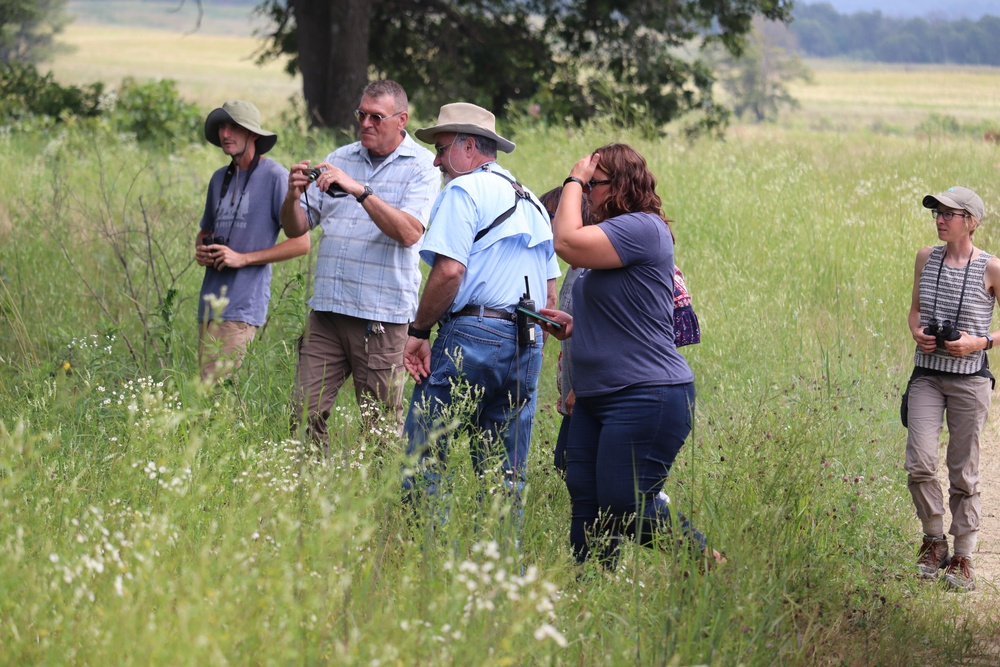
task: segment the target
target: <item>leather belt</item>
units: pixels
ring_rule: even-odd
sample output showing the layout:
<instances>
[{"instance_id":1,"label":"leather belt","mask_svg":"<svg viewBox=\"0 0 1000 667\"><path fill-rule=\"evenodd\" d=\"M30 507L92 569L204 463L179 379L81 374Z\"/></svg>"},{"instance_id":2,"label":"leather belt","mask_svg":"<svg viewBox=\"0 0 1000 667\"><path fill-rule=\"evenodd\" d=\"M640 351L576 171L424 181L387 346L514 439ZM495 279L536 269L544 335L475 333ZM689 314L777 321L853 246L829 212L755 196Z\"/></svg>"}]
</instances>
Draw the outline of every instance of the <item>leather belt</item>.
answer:
<instances>
[{"instance_id":1,"label":"leather belt","mask_svg":"<svg viewBox=\"0 0 1000 667\"><path fill-rule=\"evenodd\" d=\"M516 321L515 313L507 311L472 305L467 306L450 314L451 318L466 316L479 317L481 313L484 318L500 319L510 321Z\"/></svg>"}]
</instances>

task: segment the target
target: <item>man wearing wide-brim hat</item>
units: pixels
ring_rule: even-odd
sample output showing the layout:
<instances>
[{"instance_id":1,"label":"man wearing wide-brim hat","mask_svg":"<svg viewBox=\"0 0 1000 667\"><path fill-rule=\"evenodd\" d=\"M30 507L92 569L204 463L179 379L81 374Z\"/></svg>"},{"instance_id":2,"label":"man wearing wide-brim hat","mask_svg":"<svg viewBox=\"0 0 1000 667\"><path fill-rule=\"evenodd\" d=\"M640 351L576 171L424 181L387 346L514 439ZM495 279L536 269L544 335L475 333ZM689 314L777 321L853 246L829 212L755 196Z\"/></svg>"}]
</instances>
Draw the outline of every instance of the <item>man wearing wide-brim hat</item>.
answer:
<instances>
[{"instance_id":1,"label":"man wearing wide-brim hat","mask_svg":"<svg viewBox=\"0 0 1000 667\"><path fill-rule=\"evenodd\" d=\"M275 244L281 227L279 211L287 189L288 171L281 165L262 156L274 147L278 135L261 128L259 110L249 102L233 100L210 112L205 123L205 138L231 158L230 164L217 170L210 179L205 207L196 241L195 259L206 268L199 301L199 362L203 381L213 381L224 377L241 364L247 346L266 319L270 293L271 263L307 254L310 247L309 235Z\"/></svg>"},{"instance_id":2,"label":"man wearing wide-brim hat","mask_svg":"<svg viewBox=\"0 0 1000 667\"><path fill-rule=\"evenodd\" d=\"M494 114L473 104L457 103L442 106L436 125L416 131L416 138L435 145L435 164L449 180L435 203L420 255L431 267L405 349L404 364L416 383L404 427L411 456L430 457L430 433L443 431L454 392L467 382L478 405L468 418L472 423L472 460L477 473L482 473L487 457L501 455L506 488L517 498L524 481L542 361L542 331L533 321L515 314L516 308L531 298L530 310L555 303L555 280L560 273L548 217L537 198L496 162L497 149L510 154L516 145L496 132ZM423 467L426 484L407 480L408 488L436 489L436 466ZM435 449L442 462L447 454L447 442L439 440ZM428 341L434 323L440 324L433 349Z\"/></svg>"}]
</instances>

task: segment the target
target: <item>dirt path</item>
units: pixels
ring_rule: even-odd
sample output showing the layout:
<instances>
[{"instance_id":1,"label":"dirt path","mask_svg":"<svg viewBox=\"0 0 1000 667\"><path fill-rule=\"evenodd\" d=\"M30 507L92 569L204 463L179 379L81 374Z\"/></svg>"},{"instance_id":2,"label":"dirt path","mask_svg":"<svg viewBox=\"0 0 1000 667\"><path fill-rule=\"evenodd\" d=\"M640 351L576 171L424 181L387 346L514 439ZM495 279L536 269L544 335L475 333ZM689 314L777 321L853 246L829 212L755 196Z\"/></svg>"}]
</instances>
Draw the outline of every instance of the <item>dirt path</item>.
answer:
<instances>
[{"instance_id":1,"label":"dirt path","mask_svg":"<svg viewBox=\"0 0 1000 667\"><path fill-rule=\"evenodd\" d=\"M995 599L1000 593L1000 389L994 392L990 417L985 428L980 449L980 485L982 513L977 547L973 557L977 590L970 594L976 598L987 596ZM938 473L942 486L946 511L945 522L945 532L949 529L951 518L948 509L948 491L947 470L944 464L945 448L944 444L940 451L940 462ZM949 535L949 543L953 538Z\"/></svg>"},{"instance_id":2,"label":"dirt path","mask_svg":"<svg viewBox=\"0 0 1000 667\"><path fill-rule=\"evenodd\" d=\"M977 592L981 595L996 596L1000 591L1000 419L996 416L1000 409L1000 393L995 391L991 417L988 421L980 447L980 487L982 506L982 513L977 548L973 561L976 571Z\"/></svg>"}]
</instances>

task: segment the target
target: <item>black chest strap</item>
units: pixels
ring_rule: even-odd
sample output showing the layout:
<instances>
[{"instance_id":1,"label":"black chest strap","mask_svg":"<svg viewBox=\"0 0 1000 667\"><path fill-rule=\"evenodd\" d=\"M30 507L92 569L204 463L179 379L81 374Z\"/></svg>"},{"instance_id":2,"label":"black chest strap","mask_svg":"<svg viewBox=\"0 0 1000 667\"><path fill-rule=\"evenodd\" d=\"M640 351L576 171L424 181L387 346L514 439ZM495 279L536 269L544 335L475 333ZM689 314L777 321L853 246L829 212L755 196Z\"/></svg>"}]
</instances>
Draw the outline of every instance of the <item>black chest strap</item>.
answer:
<instances>
[{"instance_id":1,"label":"black chest strap","mask_svg":"<svg viewBox=\"0 0 1000 667\"><path fill-rule=\"evenodd\" d=\"M512 179L499 173L489 170L488 165L484 165L482 170L500 177L507 181L512 187L515 193L515 200L513 205L499 216L486 228L477 233L474 239L474 243L482 239L485 235L508 219L515 211L518 205L522 200L526 200L534 206L543 217L548 217L530 196L523 185Z\"/></svg>"}]
</instances>

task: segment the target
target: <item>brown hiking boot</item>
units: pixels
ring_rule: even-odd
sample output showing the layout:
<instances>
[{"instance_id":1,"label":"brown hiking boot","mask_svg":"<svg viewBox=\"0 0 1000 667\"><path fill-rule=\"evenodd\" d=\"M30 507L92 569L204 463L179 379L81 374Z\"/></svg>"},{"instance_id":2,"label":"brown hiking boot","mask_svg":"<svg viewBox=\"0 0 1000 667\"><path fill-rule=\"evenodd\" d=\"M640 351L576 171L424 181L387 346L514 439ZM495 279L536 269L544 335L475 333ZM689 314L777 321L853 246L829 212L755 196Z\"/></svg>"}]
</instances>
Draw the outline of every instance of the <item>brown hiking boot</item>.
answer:
<instances>
[{"instance_id":1,"label":"brown hiking boot","mask_svg":"<svg viewBox=\"0 0 1000 667\"><path fill-rule=\"evenodd\" d=\"M933 579L937 577L940 570L948 566L949 562L949 551L947 539L925 535L918 554L918 561L919 577L926 579Z\"/></svg>"},{"instance_id":2,"label":"brown hiking boot","mask_svg":"<svg viewBox=\"0 0 1000 667\"><path fill-rule=\"evenodd\" d=\"M945 579L949 587L956 590L967 591L971 591L975 590L974 574L974 569L971 557L959 556L954 556L951 560L945 572Z\"/></svg>"}]
</instances>

